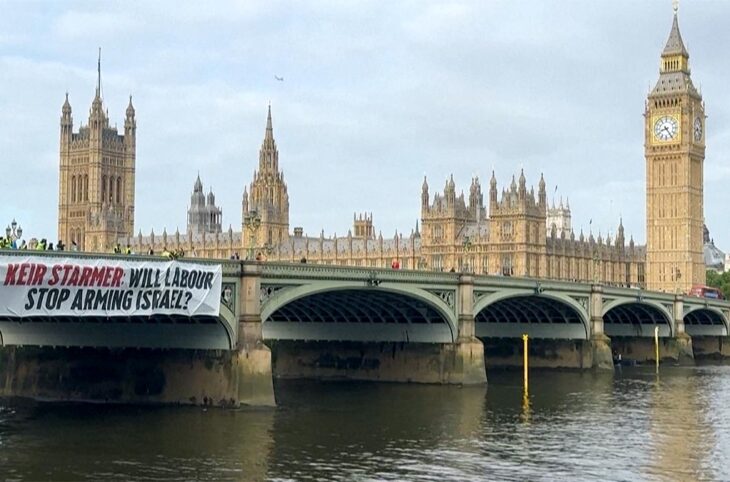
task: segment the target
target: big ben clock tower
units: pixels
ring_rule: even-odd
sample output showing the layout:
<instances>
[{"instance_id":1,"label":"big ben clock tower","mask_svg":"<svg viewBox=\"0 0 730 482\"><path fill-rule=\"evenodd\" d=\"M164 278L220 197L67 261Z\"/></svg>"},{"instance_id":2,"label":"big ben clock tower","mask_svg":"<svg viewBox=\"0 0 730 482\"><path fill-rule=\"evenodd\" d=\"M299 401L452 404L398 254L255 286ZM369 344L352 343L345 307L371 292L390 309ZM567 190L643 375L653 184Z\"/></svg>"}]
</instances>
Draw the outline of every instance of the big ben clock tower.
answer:
<instances>
[{"instance_id":1,"label":"big ben clock tower","mask_svg":"<svg viewBox=\"0 0 730 482\"><path fill-rule=\"evenodd\" d=\"M687 292L693 284L705 284L705 269L703 255L703 165L705 154L705 115L702 97L692 84L689 65L689 56L680 34L675 1L673 22L667 43L661 55L660 74L655 87L648 96L645 113L646 203L647 229L647 289L669 292Z\"/></svg>"}]
</instances>

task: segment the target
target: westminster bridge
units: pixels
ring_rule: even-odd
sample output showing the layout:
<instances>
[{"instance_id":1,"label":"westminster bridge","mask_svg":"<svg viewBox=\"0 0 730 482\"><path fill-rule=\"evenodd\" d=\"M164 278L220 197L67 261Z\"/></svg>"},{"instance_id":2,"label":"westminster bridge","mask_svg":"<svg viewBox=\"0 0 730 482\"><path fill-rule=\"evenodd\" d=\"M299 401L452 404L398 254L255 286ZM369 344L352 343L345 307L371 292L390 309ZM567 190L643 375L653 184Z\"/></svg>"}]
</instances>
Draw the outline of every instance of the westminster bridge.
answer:
<instances>
[{"instance_id":1,"label":"westminster bridge","mask_svg":"<svg viewBox=\"0 0 730 482\"><path fill-rule=\"evenodd\" d=\"M184 259L186 263L223 266L219 317L186 318L162 315L147 317L63 317L7 318L0 320L0 394L65 398L72 397L188 403L273 404L272 375L286 377L347 378L415 382L473 384L486 383L486 366L519 364L522 334L529 335L534 366L561 366L581 368L613 369L612 354L647 362L655 357L654 336L658 332L661 358L682 362L691 361L694 355L725 356L730 318L730 302L634 289L560 281L453 273L315 265ZM68 253L31 252L32 256L119 260L123 256ZM141 378L125 388L104 388L107 375L123 385L125 377ZM72 394L55 386L55 377L67 381L79 376ZM135 256L129 259L163 263L159 258ZM21 256L29 254L15 251L6 254Z\"/></svg>"}]
</instances>

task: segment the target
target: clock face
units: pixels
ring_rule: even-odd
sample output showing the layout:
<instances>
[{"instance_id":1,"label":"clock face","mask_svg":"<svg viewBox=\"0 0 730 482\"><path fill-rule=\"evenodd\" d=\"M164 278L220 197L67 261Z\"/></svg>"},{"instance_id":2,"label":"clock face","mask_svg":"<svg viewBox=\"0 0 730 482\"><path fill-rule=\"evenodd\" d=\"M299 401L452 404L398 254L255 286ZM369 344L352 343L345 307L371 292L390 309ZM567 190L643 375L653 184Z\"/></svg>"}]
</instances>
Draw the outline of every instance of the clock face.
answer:
<instances>
[{"instance_id":1,"label":"clock face","mask_svg":"<svg viewBox=\"0 0 730 482\"><path fill-rule=\"evenodd\" d=\"M654 127L654 134L656 138L662 141L668 141L676 138L678 131L678 122L673 116L663 116L656 121Z\"/></svg>"},{"instance_id":2,"label":"clock face","mask_svg":"<svg viewBox=\"0 0 730 482\"><path fill-rule=\"evenodd\" d=\"M698 142L702 139L702 131L703 133L701 118L697 117L694 122L694 140Z\"/></svg>"}]
</instances>

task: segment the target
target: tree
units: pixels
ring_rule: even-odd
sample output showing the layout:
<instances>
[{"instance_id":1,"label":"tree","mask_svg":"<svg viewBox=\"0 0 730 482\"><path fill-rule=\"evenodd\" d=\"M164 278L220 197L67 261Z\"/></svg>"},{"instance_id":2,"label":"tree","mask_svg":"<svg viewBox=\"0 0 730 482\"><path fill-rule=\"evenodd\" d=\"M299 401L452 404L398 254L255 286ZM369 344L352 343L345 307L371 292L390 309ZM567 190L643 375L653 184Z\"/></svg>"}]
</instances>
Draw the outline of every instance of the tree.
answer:
<instances>
[{"instance_id":1,"label":"tree","mask_svg":"<svg viewBox=\"0 0 730 482\"><path fill-rule=\"evenodd\" d=\"M726 299L730 299L730 270L723 273L718 273L712 270L707 270L706 275L706 282L707 286L718 288L723 294Z\"/></svg>"}]
</instances>

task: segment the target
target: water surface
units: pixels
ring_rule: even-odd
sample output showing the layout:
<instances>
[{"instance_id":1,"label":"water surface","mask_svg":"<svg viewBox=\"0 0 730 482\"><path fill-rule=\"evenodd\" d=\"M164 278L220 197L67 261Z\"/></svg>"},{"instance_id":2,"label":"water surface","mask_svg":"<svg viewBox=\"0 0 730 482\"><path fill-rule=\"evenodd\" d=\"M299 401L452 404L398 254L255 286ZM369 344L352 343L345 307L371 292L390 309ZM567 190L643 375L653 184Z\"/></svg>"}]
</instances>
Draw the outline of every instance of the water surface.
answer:
<instances>
[{"instance_id":1,"label":"water surface","mask_svg":"<svg viewBox=\"0 0 730 482\"><path fill-rule=\"evenodd\" d=\"M508 480L730 480L730 403L730 366L702 366L689 368L663 367L659 376L650 368L625 368L614 375L571 371L532 371L529 398L523 399L521 371L489 372L489 389L366 383L277 382L276 391L279 407L274 410L238 410L42 404L6 400L0 402L0 480L182 480L361 481L394 480L433 481Z\"/></svg>"}]
</instances>

